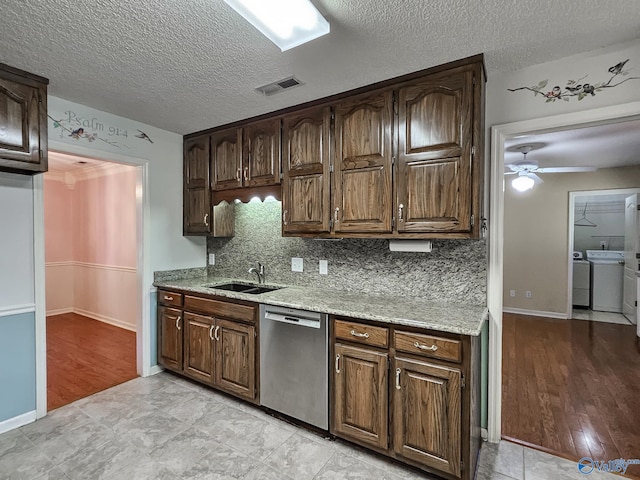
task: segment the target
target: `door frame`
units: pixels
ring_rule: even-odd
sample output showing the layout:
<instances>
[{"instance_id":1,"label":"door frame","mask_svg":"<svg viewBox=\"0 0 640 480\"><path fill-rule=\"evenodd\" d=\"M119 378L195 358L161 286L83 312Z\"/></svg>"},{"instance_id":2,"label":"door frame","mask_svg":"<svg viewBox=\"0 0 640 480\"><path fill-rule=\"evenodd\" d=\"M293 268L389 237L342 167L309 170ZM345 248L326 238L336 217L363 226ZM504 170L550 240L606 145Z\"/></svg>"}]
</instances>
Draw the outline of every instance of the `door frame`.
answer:
<instances>
[{"instance_id":1,"label":"door frame","mask_svg":"<svg viewBox=\"0 0 640 480\"><path fill-rule=\"evenodd\" d=\"M49 150L57 152L136 167L136 234L137 286L139 301L136 324L136 365L138 376L148 376L155 372L151 372L151 333L150 300L151 290L145 292L145 285L152 285L153 279L149 258L150 226L150 211L148 181L148 159L95 150L78 145L70 145L62 142L49 140ZM44 197L43 193L44 175L35 175L33 179L34 211L34 260L35 298L36 376L36 418L43 418L47 413L47 372L46 323L45 259Z\"/></svg>"},{"instance_id":2,"label":"door frame","mask_svg":"<svg viewBox=\"0 0 640 480\"><path fill-rule=\"evenodd\" d=\"M633 119L640 116L640 101L572 113L551 116L492 126L490 132L491 143L490 148L490 207L487 292L487 301L489 313L489 329L488 416L488 441L496 443L501 439L502 382L502 322L503 300L503 258L504 236L504 166L505 140L522 135L572 129Z\"/></svg>"},{"instance_id":3,"label":"door frame","mask_svg":"<svg viewBox=\"0 0 640 480\"><path fill-rule=\"evenodd\" d=\"M640 194L640 188L622 188L620 189L608 189L596 190L574 191L569 191L569 200L568 225L569 229L568 242L568 284L567 307L567 318L571 320L573 312L573 259L572 252L574 247L575 233L575 207L576 199L587 196L620 195L625 195Z\"/></svg>"}]
</instances>

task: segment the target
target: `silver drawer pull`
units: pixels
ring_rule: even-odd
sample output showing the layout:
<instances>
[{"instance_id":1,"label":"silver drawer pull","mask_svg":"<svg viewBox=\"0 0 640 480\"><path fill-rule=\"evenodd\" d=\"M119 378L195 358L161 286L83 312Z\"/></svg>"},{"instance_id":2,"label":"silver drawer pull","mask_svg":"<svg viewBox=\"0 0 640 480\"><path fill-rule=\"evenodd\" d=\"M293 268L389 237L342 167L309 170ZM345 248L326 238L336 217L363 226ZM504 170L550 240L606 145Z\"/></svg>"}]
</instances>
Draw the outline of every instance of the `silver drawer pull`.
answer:
<instances>
[{"instance_id":1,"label":"silver drawer pull","mask_svg":"<svg viewBox=\"0 0 640 480\"><path fill-rule=\"evenodd\" d=\"M427 351L433 351L435 352L438 348L436 344L429 346L420 344L419 342L415 342L414 345L416 348Z\"/></svg>"},{"instance_id":2,"label":"silver drawer pull","mask_svg":"<svg viewBox=\"0 0 640 480\"><path fill-rule=\"evenodd\" d=\"M219 329L220 329L219 325L215 327L214 336L214 337L216 341L220 341L219 333Z\"/></svg>"},{"instance_id":3,"label":"silver drawer pull","mask_svg":"<svg viewBox=\"0 0 640 480\"><path fill-rule=\"evenodd\" d=\"M181 330L180 322L181 320L181 316L178 316L176 319L176 328L177 330Z\"/></svg>"},{"instance_id":4,"label":"silver drawer pull","mask_svg":"<svg viewBox=\"0 0 640 480\"><path fill-rule=\"evenodd\" d=\"M400 382L401 370L402 369L398 368L396 370L396 377L395 388L398 390L402 389L401 388Z\"/></svg>"},{"instance_id":5,"label":"silver drawer pull","mask_svg":"<svg viewBox=\"0 0 640 480\"><path fill-rule=\"evenodd\" d=\"M211 341L214 341L213 331L215 326L211 325L209 331L209 337Z\"/></svg>"},{"instance_id":6,"label":"silver drawer pull","mask_svg":"<svg viewBox=\"0 0 640 480\"><path fill-rule=\"evenodd\" d=\"M335 370L338 375L340 373L339 364L340 356L341 355L337 354L335 360Z\"/></svg>"},{"instance_id":7,"label":"silver drawer pull","mask_svg":"<svg viewBox=\"0 0 640 480\"><path fill-rule=\"evenodd\" d=\"M165 295L164 298L165 301L173 301L174 299L173 297Z\"/></svg>"},{"instance_id":8,"label":"silver drawer pull","mask_svg":"<svg viewBox=\"0 0 640 480\"><path fill-rule=\"evenodd\" d=\"M352 336L360 338L365 338L365 339L369 338L369 333L359 333L354 330L350 330L352 331L350 332Z\"/></svg>"}]
</instances>

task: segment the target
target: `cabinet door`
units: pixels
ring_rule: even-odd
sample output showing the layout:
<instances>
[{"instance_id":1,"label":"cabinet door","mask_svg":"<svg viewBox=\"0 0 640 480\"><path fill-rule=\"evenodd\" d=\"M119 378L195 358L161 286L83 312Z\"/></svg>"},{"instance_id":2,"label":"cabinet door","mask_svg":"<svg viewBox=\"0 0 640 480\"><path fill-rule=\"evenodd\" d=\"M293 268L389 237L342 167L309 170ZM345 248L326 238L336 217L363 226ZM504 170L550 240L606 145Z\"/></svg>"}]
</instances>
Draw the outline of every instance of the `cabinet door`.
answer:
<instances>
[{"instance_id":1,"label":"cabinet door","mask_svg":"<svg viewBox=\"0 0 640 480\"><path fill-rule=\"evenodd\" d=\"M471 230L472 171L473 75L468 69L452 73L440 74L422 82L399 90L399 114L397 196L397 231L402 232L466 232Z\"/></svg>"},{"instance_id":2,"label":"cabinet door","mask_svg":"<svg viewBox=\"0 0 640 480\"><path fill-rule=\"evenodd\" d=\"M211 135L211 158L212 184L211 186L213 190L226 190L242 187L242 167L241 163L242 155L242 128L234 128L225 131L217 132Z\"/></svg>"},{"instance_id":3,"label":"cabinet door","mask_svg":"<svg viewBox=\"0 0 640 480\"><path fill-rule=\"evenodd\" d=\"M335 142L333 208L334 208L334 232L391 232L392 204L391 177L392 161L392 119L393 101L392 92L388 91L342 103L335 107Z\"/></svg>"},{"instance_id":4,"label":"cabinet door","mask_svg":"<svg viewBox=\"0 0 640 480\"><path fill-rule=\"evenodd\" d=\"M43 172L47 170L47 152L46 89L22 84L5 78L0 78L0 168L4 167L8 169L21 170L32 172Z\"/></svg>"},{"instance_id":5,"label":"cabinet door","mask_svg":"<svg viewBox=\"0 0 640 480\"><path fill-rule=\"evenodd\" d=\"M394 451L398 455L456 476L460 476L461 456L461 370L429 363L400 358L396 358L393 363L394 384L392 388L393 394L393 439Z\"/></svg>"},{"instance_id":6,"label":"cabinet door","mask_svg":"<svg viewBox=\"0 0 640 480\"><path fill-rule=\"evenodd\" d=\"M283 151L284 159L283 202L283 232L328 232L330 228L329 156L330 108L324 107L285 117L283 124Z\"/></svg>"},{"instance_id":7,"label":"cabinet door","mask_svg":"<svg viewBox=\"0 0 640 480\"><path fill-rule=\"evenodd\" d=\"M210 149L208 136L186 140L184 146L184 187L183 210L183 234L206 234L211 232L211 212L209 182L209 155Z\"/></svg>"},{"instance_id":8,"label":"cabinet door","mask_svg":"<svg viewBox=\"0 0 640 480\"><path fill-rule=\"evenodd\" d=\"M244 131L243 172L243 187L254 187L280 184L281 141L281 122L279 118L251 124Z\"/></svg>"},{"instance_id":9,"label":"cabinet door","mask_svg":"<svg viewBox=\"0 0 640 480\"><path fill-rule=\"evenodd\" d=\"M214 322L213 318L184 312L184 373L195 379L209 384L213 384L214 376Z\"/></svg>"},{"instance_id":10,"label":"cabinet door","mask_svg":"<svg viewBox=\"0 0 640 480\"><path fill-rule=\"evenodd\" d=\"M357 348L336 343L334 351L335 353L333 401L333 433L339 436L382 449L386 449L388 445L388 355L371 350Z\"/></svg>"},{"instance_id":11,"label":"cabinet door","mask_svg":"<svg viewBox=\"0 0 640 480\"><path fill-rule=\"evenodd\" d=\"M164 307L158 307L158 361L162 366L175 371L182 371L183 349L183 339L182 328L183 322L181 310Z\"/></svg>"},{"instance_id":12,"label":"cabinet door","mask_svg":"<svg viewBox=\"0 0 640 480\"><path fill-rule=\"evenodd\" d=\"M216 327L214 333L216 341L215 385L229 392L251 400L255 399L255 380L256 376L255 361L255 327L222 319L216 319Z\"/></svg>"}]
</instances>

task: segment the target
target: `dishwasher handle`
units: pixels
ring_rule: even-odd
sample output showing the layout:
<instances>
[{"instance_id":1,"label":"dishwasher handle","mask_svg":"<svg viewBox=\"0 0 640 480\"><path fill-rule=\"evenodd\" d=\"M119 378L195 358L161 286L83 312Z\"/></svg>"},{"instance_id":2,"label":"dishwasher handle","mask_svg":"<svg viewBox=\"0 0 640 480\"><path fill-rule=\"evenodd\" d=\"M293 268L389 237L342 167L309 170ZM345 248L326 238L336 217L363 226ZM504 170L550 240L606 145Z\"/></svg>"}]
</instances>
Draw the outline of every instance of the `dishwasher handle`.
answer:
<instances>
[{"instance_id":1,"label":"dishwasher handle","mask_svg":"<svg viewBox=\"0 0 640 480\"><path fill-rule=\"evenodd\" d=\"M276 322L302 326L305 327L320 329L321 327L321 318L308 318L300 316L296 316L288 315L281 314L270 311L265 311L264 319Z\"/></svg>"}]
</instances>

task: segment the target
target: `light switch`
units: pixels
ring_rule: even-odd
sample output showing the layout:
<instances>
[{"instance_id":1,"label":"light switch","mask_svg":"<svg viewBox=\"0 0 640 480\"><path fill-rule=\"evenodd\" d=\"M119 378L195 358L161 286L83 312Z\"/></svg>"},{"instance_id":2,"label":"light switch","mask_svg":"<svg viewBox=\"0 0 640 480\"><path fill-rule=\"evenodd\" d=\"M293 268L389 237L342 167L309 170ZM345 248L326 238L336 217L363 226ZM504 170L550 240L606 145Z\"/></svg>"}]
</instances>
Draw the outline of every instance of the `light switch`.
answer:
<instances>
[{"instance_id":1,"label":"light switch","mask_svg":"<svg viewBox=\"0 0 640 480\"><path fill-rule=\"evenodd\" d=\"M294 272L303 272L303 260L304 259L295 257L291 259L291 270Z\"/></svg>"},{"instance_id":2,"label":"light switch","mask_svg":"<svg viewBox=\"0 0 640 480\"><path fill-rule=\"evenodd\" d=\"M215 255L214 253L210 253L209 256L209 265L215 265Z\"/></svg>"},{"instance_id":3,"label":"light switch","mask_svg":"<svg viewBox=\"0 0 640 480\"><path fill-rule=\"evenodd\" d=\"M319 274L323 275L327 275L328 273L328 261L326 260L319 260Z\"/></svg>"}]
</instances>

